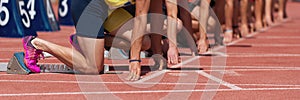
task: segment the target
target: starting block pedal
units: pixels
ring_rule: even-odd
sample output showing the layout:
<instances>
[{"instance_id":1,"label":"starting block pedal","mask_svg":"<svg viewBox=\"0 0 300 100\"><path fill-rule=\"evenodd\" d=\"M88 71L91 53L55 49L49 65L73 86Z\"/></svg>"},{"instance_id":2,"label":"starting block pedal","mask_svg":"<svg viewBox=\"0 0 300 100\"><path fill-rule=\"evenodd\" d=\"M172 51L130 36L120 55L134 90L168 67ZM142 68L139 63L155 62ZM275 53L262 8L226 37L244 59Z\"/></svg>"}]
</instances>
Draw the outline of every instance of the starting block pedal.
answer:
<instances>
[{"instance_id":1,"label":"starting block pedal","mask_svg":"<svg viewBox=\"0 0 300 100\"><path fill-rule=\"evenodd\" d=\"M21 74L26 75L30 73L31 72L26 66L23 59L24 57L24 53L22 52L16 52L18 53L14 53L14 55L9 62L7 66L7 73L10 74Z\"/></svg>"}]
</instances>

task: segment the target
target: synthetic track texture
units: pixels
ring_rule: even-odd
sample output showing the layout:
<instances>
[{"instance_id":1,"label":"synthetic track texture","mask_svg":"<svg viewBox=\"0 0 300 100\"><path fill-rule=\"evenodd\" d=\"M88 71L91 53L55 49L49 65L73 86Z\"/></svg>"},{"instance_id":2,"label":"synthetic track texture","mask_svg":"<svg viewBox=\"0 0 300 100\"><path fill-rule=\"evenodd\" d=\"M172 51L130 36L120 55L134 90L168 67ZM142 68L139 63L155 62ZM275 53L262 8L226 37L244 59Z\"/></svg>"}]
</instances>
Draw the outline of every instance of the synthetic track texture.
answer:
<instances>
[{"instance_id":1,"label":"synthetic track texture","mask_svg":"<svg viewBox=\"0 0 300 100\"><path fill-rule=\"evenodd\" d=\"M47 73L24 75L12 75L5 72L0 72L0 99L59 99L63 100L68 99L142 99L200 99L198 98L206 99L211 98L219 100L228 99L267 99L271 100L278 99L284 99L295 100L300 98L300 64L298 60L300 57L300 41L299 37L300 31L300 13L296 13L300 8L300 3L288 2L287 12L288 10L289 20L272 27L251 37L240 40L231 45L226 47L226 54L221 57L226 57L226 66L224 71L222 66L212 68L212 56L203 56L191 59L194 60L181 65L183 67L192 67L192 70L176 70L154 71L148 71L146 65L151 64L152 60L148 59L144 60L145 70L144 80L141 82L130 82L123 80L127 75L126 71L128 66L127 61L118 61L119 65L115 70L121 70L125 72L124 74L84 75L63 74L51 73ZM22 51L21 39L16 39L0 38L0 56L1 68L12 57L13 53ZM39 32L39 37L61 45L71 47L68 41L68 36L74 32L74 28L63 26L61 31L48 33L44 32ZM48 58L39 62L42 63L60 63L56 58ZM109 60L105 60L106 63L111 63L114 61ZM221 79L217 75L224 75ZM186 55L184 59L189 59Z\"/></svg>"}]
</instances>

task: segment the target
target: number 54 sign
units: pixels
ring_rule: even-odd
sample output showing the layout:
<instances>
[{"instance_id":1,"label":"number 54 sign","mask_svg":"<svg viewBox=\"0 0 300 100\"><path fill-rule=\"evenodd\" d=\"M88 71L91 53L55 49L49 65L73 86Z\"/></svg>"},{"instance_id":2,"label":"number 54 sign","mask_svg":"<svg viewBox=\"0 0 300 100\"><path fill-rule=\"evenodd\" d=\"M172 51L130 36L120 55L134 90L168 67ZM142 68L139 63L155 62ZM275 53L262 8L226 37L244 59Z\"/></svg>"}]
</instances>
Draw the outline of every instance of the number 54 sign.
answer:
<instances>
[{"instance_id":1,"label":"number 54 sign","mask_svg":"<svg viewBox=\"0 0 300 100\"><path fill-rule=\"evenodd\" d=\"M0 8L1 6L0 13L0 36L9 37L21 37L25 35L36 35L36 31L54 31L59 30L59 27L53 12L51 4L49 0L0 0Z\"/></svg>"},{"instance_id":2,"label":"number 54 sign","mask_svg":"<svg viewBox=\"0 0 300 100\"><path fill-rule=\"evenodd\" d=\"M23 6L25 5L24 1L16 0L0 0L0 36L3 37L22 37L25 35L36 35L36 31L31 27L31 21L28 14L26 8Z\"/></svg>"}]
</instances>

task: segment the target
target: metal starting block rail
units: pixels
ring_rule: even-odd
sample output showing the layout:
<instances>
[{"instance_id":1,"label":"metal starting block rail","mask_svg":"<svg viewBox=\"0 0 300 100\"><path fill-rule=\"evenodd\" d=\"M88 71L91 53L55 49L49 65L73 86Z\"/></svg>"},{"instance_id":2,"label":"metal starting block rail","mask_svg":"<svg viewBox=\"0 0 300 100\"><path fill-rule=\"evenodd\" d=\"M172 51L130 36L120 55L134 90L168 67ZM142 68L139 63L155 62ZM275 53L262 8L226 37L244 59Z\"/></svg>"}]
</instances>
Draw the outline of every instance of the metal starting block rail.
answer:
<instances>
[{"instance_id":1,"label":"metal starting block rail","mask_svg":"<svg viewBox=\"0 0 300 100\"><path fill-rule=\"evenodd\" d=\"M41 73L76 73L76 71L75 71L69 67L63 64L40 64L39 67L40 65Z\"/></svg>"},{"instance_id":2,"label":"metal starting block rail","mask_svg":"<svg viewBox=\"0 0 300 100\"><path fill-rule=\"evenodd\" d=\"M22 52L16 52L18 53L14 53L13 57L12 57L7 65L7 71L5 71L9 74L21 74L26 75L31 73L31 72L26 66L23 59L24 57L24 53ZM53 64L50 63L46 64L39 64L41 71L41 73L80 73L77 71L75 71L69 67L64 64ZM120 72L110 71L110 69L108 65L104 65L104 68L103 73L106 74L122 74L122 72Z\"/></svg>"},{"instance_id":3,"label":"metal starting block rail","mask_svg":"<svg viewBox=\"0 0 300 100\"><path fill-rule=\"evenodd\" d=\"M77 71L75 71L69 67L64 64L41 64L39 65L41 69L41 73L80 73ZM110 71L110 69L108 65L104 65L103 73L106 74L123 74L120 72Z\"/></svg>"}]
</instances>

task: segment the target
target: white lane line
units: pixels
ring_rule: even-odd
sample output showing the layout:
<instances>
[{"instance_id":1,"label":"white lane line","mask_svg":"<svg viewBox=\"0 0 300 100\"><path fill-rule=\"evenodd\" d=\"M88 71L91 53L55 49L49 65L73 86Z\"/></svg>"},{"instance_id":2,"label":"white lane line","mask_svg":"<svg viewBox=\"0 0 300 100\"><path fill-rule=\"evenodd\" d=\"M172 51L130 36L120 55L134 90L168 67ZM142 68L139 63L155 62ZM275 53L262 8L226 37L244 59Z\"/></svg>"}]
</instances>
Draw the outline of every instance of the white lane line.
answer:
<instances>
[{"instance_id":1,"label":"white lane line","mask_svg":"<svg viewBox=\"0 0 300 100\"><path fill-rule=\"evenodd\" d=\"M300 36L257 36L259 37L254 37L257 39L300 39Z\"/></svg>"},{"instance_id":2,"label":"white lane line","mask_svg":"<svg viewBox=\"0 0 300 100\"><path fill-rule=\"evenodd\" d=\"M223 85L235 90L238 90L243 89L233 84L223 81L223 80L209 74L205 72L200 70L201 71L195 71L201 75L206 77L210 79Z\"/></svg>"},{"instance_id":3,"label":"white lane line","mask_svg":"<svg viewBox=\"0 0 300 100\"><path fill-rule=\"evenodd\" d=\"M300 32L300 30L286 30L283 32L280 30L282 29L278 29L274 30L271 30L267 32L273 33L296 33ZM270 35L272 35L271 33ZM297 34L295 34L295 35L296 35Z\"/></svg>"},{"instance_id":4,"label":"white lane line","mask_svg":"<svg viewBox=\"0 0 300 100\"><path fill-rule=\"evenodd\" d=\"M299 47L300 45L300 44L278 44L274 43L270 44L260 44L246 43L240 43L235 45L242 45L254 47Z\"/></svg>"},{"instance_id":5,"label":"white lane line","mask_svg":"<svg viewBox=\"0 0 300 100\"><path fill-rule=\"evenodd\" d=\"M20 96L45 96L62 95L90 95L110 94L132 94L149 93L178 93L195 92L216 92L233 91L266 91L266 90L270 91L287 90L300 90L300 88L247 88L245 89L238 90L228 89L206 89L188 90L155 90L137 91L111 91L93 92L57 92L39 93L26 93L4 94L0 94L1 97L5 97Z\"/></svg>"},{"instance_id":6,"label":"white lane line","mask_svg":"<svg viewBox=\"0 0 300 100\"><path fill-rule=\"evenodd\" d=\"M63 81L47 80L0 80L0 82L9 82L22 83L20 82L27 83L58 83L75 84L79 84L77 83L84 84L133 84L150 85L197 85L201 86L210 85L218 85L220 84L208 83L193 83L181 82L177 83L167 82L145 82L141 83L129 82L107 82L91 81ZM266 86L271 87L269 86L280 87L300 87L300 85L298 84L236 84L234 85L243 86Z\"/></svg>"},{"instance_id":7,"label":"white lane line","mask_svg":"<svg viewBox=\"0 0 300 100\"><path fill-rule=\"evenodd\" d=\"M210 72L225 72L225 75L227 71L229 73L244 72L251 72L255 71L259 72L264 71L299 71L300 69L233 69L219 70L213 70L207 69L209 70L203 70L201 71ZM183 73L193 73L196 71L192 70L185 70L177 71L179 70L175 70L171 72L176 72L180 73L178 72ZM235 71L237 72L234 72Z\"/></svg>"},{"instance_id":8,"label":"white lane line","mask_svg":"<svg viewBox=\"0 0 300 100\"><path fill-rule=\"evenodd\" d=\"M277 47L299 47L300 45L298 44L253 44L253 46L261 46L272 47L270 46L274 47L272 46Z\"/></svg>"},{"instance_id":9,"label":"white lane line","mask_svg":"<svg viewBox=\"0 0 300 100\"><path fill-rule=\"evenodd\" d=\"M300 57L300 54L266 54L252 53L230 53L226 55L228 56L226 57Z\"/></svg>"},{"instance_id":10,"label":"white lane line","mask_svg":"<svg viewBox=\"0 0 300 100\"><path fill-rule=\"evenodd\" d=\"M227 64L226 68L228 69L229 68L244 69L298 69L296 70L300 69L300 66L266 66L268 65L264 66L228 66ZM185 67L190 68L190 67L195 68L213 68L211 67L216 68L225 68L221 66L214 66L200 65L202 66L196 65L185 65Z\"/></svg>"},{"instance_id":11,"label":"white lane line","mask_svg":"<svg viewBox=\"0 0 300 100\"><path fill-rule=\"evenodd\" d=\"M272 87L270 86L279 87L300 87L300 85L299 84L295 85L291 84L237 84L235 85L244 86L265 86ZM244 87L244 89L245 89L245 88Z\"/></svg>"},{"instance_id":12,"label":"white lane line","mask_svg":"<svg viewBox=\"0 0 300 100\"><path fill-rule=\"evenodd\" d=\"M228 53L224 54L226 53L217 52L213 52L210 54L215 54L217 58L218 56L229 57L300 57L300 54L278 54L274 53L270 54L264 53Z\"/></svg>"},{"instance_id":13,"label":"white lane line","mask_svg":"<svg viewBox=\"0 0 300 100\"><path fill-rule=\"evenodd\" d=\"M228 53L216 52L212 52L209 54L214 54L216 58L217 57L300 57L300 54L289 54L285 53L287 54L271 53L270 54L264 53ZM187 57L189 56L184 56L181 58ZM178 66L180 66L179 64Z\"/></svg>"}]
</instances>

